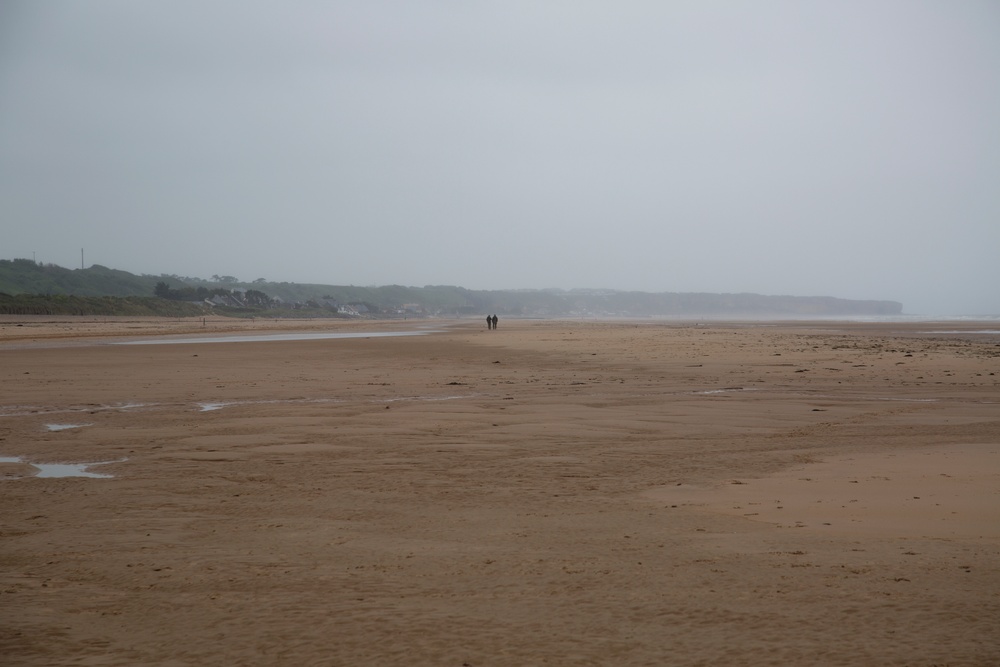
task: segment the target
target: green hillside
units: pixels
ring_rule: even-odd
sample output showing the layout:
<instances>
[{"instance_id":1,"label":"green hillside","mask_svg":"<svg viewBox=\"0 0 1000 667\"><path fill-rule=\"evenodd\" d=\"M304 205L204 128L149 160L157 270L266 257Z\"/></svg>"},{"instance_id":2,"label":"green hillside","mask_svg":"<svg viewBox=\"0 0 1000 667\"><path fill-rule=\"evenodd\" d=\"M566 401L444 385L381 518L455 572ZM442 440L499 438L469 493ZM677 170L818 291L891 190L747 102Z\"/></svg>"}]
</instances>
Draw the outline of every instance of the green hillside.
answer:
<instances>
[{"instance_id":1,"label":"green hillside","mask_svg":"<svg viewBox=\"0 0 1000 667\"><path fill-rule=\"evenodd\" d=\"M0 293L0 315L66 315L191 317L203 315L208 311L205 307L195 304L166 300L153 297L78 296L74 295L34 295L26 294L12 295Z\"/></svg>"},{"instance_id":2,"label":"green hillside","mask_svg":"<svg viewBox=\"0 0 1000 667\"><path fill-rule=\"evenodd\" d=\"M76 312L112 307L99 301L59 301L53 297L114 297L131 300L119 303L122 310L144 307L168 309L167 304L184 305L197 309L207 308L205 298L230 294L243 303L216 303L212 312L235 315L301 316L332 316L346 312L339 306L350 305L349 312L382 317L405 316L457 316L494 313L509 317L751 317L878 316L902 314L902 304L894 301L850 300L827 297L773 296L745 293L736 294L627 292L611 290L471 290L454 286L411 287L396 285L367 287L256 281L244 283L231 276L213 276L212 280L171 275L137 275L97 265L84 269L70 269L20 259L0 261L0 294L7 295L8 308L41 308L42 300L28 301L27 295L50 297L51 309L70 307ZM138 305L137 297L167 302L158 306Z\"/></svg>"},{"instance_id":3,"label":"green hillside","mask_svg":"<svg viewBox=\"0 0 1000 667\"><path fill-rule=\"evenodd\" d=\"M0 292L11 295L26 294L93 296L151 296L155 285L163 277L147 276L138 276L125 271L115 270L99 265L94 265L85 269L69 269L51 264L41 264L25 259L0 260Z\"/></svg>"}]
</instances>

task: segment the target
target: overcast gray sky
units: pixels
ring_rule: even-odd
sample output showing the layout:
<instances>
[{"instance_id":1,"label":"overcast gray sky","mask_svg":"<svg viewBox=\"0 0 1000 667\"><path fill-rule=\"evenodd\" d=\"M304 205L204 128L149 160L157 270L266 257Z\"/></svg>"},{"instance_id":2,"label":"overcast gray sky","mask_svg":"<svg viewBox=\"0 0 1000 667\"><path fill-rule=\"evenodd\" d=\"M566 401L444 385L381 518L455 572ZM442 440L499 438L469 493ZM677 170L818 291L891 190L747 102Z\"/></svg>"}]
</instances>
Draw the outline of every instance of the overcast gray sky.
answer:
<instances>
[{"instance_id":1,"label":"overcast gray sky","mask_svg":"<svg viewBox=\"0 0 1000 667\"><path fill-rule=\"evenodd\" d=\"M5 0L0 4L0 259L31 258L72 268L95 263L139 273L362 285L458 285L474 289L593 287L650 291L748 292L899 300L913 314L995 314L1000 306L1000 2L932 0L782 1L379 1Z\"/></svg>"}]
</instances>

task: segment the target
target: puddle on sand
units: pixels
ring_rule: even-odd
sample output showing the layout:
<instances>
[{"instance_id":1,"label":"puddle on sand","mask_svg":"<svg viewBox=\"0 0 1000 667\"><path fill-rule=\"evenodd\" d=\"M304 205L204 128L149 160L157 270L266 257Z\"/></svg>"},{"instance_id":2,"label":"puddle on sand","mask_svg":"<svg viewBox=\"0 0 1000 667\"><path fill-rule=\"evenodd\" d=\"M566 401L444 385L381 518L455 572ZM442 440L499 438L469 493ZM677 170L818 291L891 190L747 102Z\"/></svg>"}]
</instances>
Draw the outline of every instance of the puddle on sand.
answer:
<instances>
[{"instance_id":1,"label":"puddle on sand","mask_svg":"<svg viewBox=\"0 0 1000 667\"><path fill-rule=\"evenodd\" d=\"M235 401L201 402L195 403L200 412L213 411L235 406L256 405L308 404L338 404L343 403L344 399L330 398L303 399L275 399L269 400ZM443 401L478 397L479 393L470 395L422 396L405 396L383 399L372 399L371 403L387 403L399 401Z\"/></svg>"},{"instance_id":2,"label":"puddle on sand","mask_svg":"<svg viewBox=\"0 0 1000 667\"><path fill-rule=\"evenodd\" d=\"M735 392L754 391L758 391L758 388L733 387L721 388L723 389L706 390L693 392L693 393L703 395L711 395Z\"/></svg>"},{"instance_id":3,"label":"puddle on sand","mask_svg":"<svg viewBox=\"0 0 1000 667\"><path fill-rule=\"evenodd\" d=\"M233 405L233 403L221 402L216 403L199 403L197 404L202 412L218 410L229 405Z\"/></svg>"},{"instance_id":4,"label":"puddle on sand","mask_svg":"<svg viewBox=\"0 0 1000 667\"><path fill-rule=\"evenodd\" d=\"M156 408L159 404L154 403L126 403L122 404L100 405L73 406L60 408L36 406L20 406L8 405L0 406L0 417L13 417L37 415L51 415L69 413L94 413L100 411L121 411L144 408ZM80 424L80 426L86 426L91 424Z\"/></svg>"},{"instance_id":5,"label":"puddle on sand","mask_svg":"<svg viewBox=\"0 0 1000 667\"><path fill-rule=\"evenodd\" d=\"M318 332L296 333L262 334L253 335L237 334L221 335L208 337L172 338L164 337L117 342L112 344L119 345L141 345L223 343L242 342L293 341L336 339L374 338L413 336L419 336L437 332L435 330L423 331L361 332Z\"/></svg>"},{"instance_id":6,"label":"puddle on sand","mask_svg":"<svg viewBox=\"0 0 1000 667\"><path fill-rule=\"evenodd\" d=\"M8 463L25 464L37 469L37 473L29 476L44 478L80 477L108 479L114 475L90 472L87 468L114 463L123 462L127 459L90 463L74 464L40 464L27 462L21 457L0 457L0 463Z\"/></svg>"},{"instance_id":7,"label":"puddle on sand","mask_svg":"<svg viewBox=\"0 0 1000 667\"><path fill-rule=\"evenodd\" d=\"M52 431L59 431L71 429L78 428L91 425L92 424L46 424L47 430Z\"/></svg>"},{"instance_id":8,"label":"puddle on sand","mask_svg":"<svg viewBox=\"0 0 1000 667\"><path fill-rule=\"evenodd\" d=\"M202 402L196 403L200 412L214 411L233 406L254 405L300 404L305 403L338 403L342 401L335 399L320 398L318 399L279 399L234 401Z\"/></svg>"},{"instance_id":9,"label":"puddle on sand","mask_svg":"<svg viewBox=\"0 0 1000 667\"><path fill-rule=\"evenodd\" d=\"M78 477L99 478L112 478L114 475L96 473L86 470L93 466L101 465L116 462L114 461L87 464L30 464L39 469L39 472L34 476L42 478Z\"/></svg>"},{"instance_id":10,"label":"puddle on sand","mask_svg":"<svg viewBox=\"0 0 1000 667\"><path fill-rule=\"evenodd\" d=\"M383 399L378 399L371 402L377 403L387 403L403 401L444 401L468 398L473 398L479 396L478 394L464 396L456 395L452 395L436 397L430 396L408 396Z\"/></svg>"}]
</instances>

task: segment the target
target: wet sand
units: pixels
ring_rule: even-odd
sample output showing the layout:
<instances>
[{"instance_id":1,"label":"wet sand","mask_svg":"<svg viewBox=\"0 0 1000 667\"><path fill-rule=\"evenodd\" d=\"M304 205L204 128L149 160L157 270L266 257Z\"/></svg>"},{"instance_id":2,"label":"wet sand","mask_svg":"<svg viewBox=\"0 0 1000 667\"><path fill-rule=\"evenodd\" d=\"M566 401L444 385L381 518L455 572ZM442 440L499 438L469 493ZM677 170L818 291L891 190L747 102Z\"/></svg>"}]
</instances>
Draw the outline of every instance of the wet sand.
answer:
<instances>
[{"instance_id":1,"label":"wet sand","mask_svg":"<svg viewBox=\"0 0 1000 667\"><path fill-rule=\"evenodd\" d=\"M21 461L1 464L0 651L6 665L991 665L1000 664L1000 345L995 323L932 324L502 321L494 332L475 321L426 323L444 331L408 337L156 345L111 345L152 335L415 330L417 323L8 318L0 322L0 455ZM36 478L29 463L107 463L93 470L114 478Z\"/></svg>"}]
</instances>

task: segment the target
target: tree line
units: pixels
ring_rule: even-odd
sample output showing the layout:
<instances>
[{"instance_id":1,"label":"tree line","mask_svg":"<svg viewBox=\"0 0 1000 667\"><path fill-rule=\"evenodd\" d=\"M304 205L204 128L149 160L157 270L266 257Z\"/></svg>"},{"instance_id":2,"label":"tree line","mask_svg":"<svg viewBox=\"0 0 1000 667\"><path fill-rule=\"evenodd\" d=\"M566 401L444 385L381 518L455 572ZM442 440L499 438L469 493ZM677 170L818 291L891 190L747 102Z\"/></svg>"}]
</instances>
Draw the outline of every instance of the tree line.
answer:
<instances>
[{"instance_id":1,"label":"tree line","mask_svg":"<svg viewBox=\"0 0 1000 667\"><path fill-rule=\"evenodd\" d=\"M168 300L194 302L201 302L216 296L225 296L236 300L248 307L255 307L266 308L274 305L274 300L265 293L259 290L252 289L244 291L236 291L224 288L208 288L204 286L172 288L164 281L158 281L153 290L155 296Z\"/></svg>"}]
</instances>

